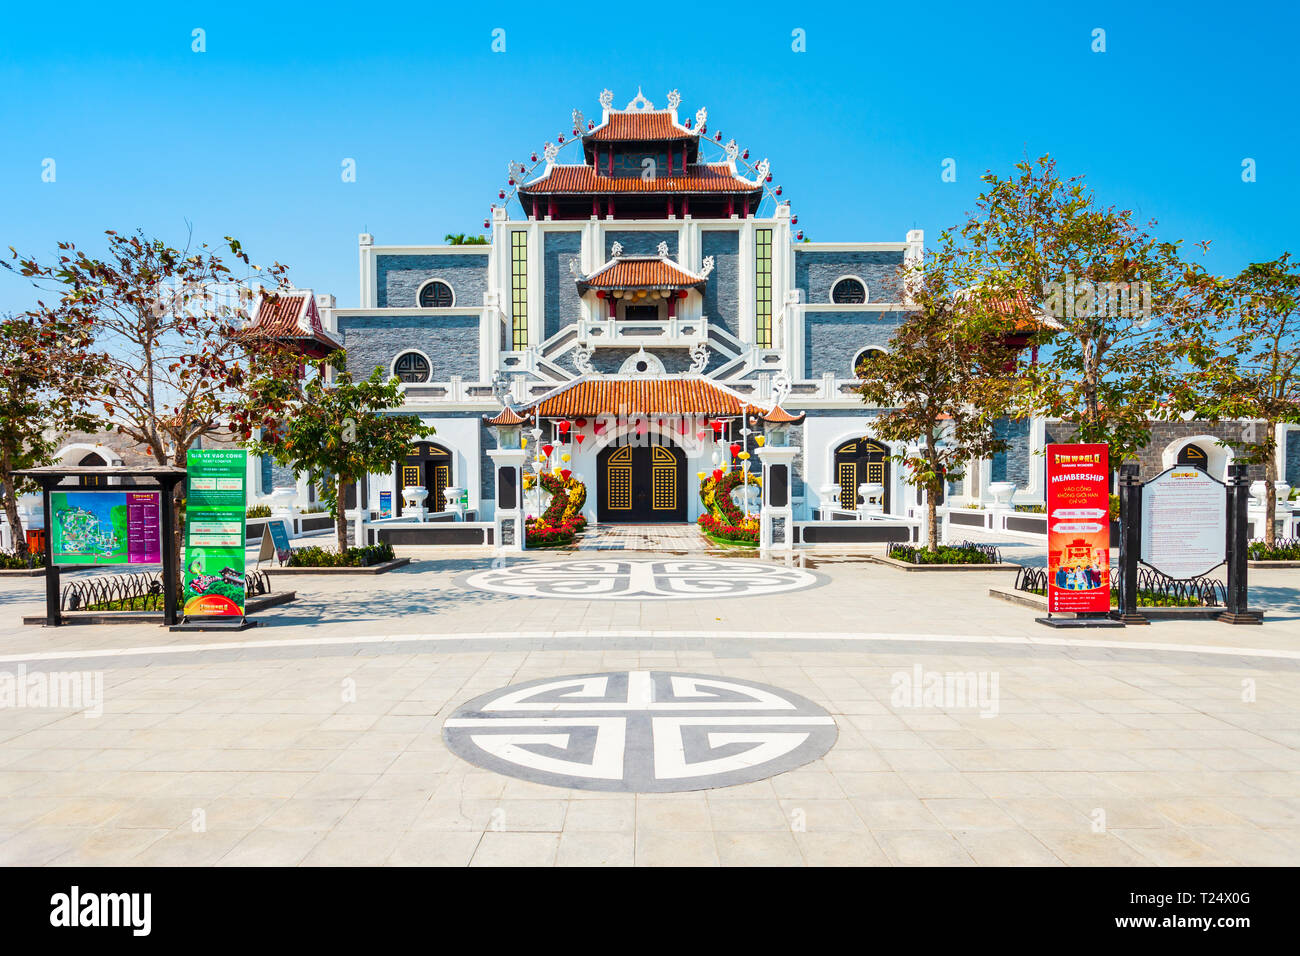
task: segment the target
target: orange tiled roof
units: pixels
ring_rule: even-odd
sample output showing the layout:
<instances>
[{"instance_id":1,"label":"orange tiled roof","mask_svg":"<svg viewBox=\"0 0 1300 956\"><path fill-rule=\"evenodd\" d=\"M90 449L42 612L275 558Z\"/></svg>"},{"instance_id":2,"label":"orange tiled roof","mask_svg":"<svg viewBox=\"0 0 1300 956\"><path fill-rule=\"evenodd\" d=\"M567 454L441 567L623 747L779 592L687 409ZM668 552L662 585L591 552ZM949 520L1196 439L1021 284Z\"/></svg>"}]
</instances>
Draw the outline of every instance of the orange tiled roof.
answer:
<instances>
[{"instance_id":1,"label":"orange tiled roof","mask_svg":"<svg viewBox=\"0 0 1300 956\"><path fill-rule=\"evenodd\" d=\"M510 406L506 406L502 411L492 418L485 418L486 423L490 425L511 427L520 425L528 421L516 413Z\"/></svg>"},{"instance_id":2,"label":"orange tiled roof","mask_svg":"<svg viewBox=\"0 0 1300 956\"><path fill-rule=\"evenodd\" d=\"M801 413L797 415L792 414L783 409L780 405L774 405L772 409L763 415L763 419L767 422L773 424L796 424L804 420L806 413Z\"/></svg>"},{"instance_id":3,"label":"orange tiled roof","mask_svg":"<svg viewBox=\"0 0 1300 956\"><path fill-rule=\"evenodd\" d=\"M699 135L674 124L672 112L667 111L638 111L634 112L610 112L607 121L582 137L587 141L624 142L654 140L660 141L697 139Z\"/></svg>"},{"instance_id":4,"label":"orange tiled roof","mask_svg":"<svg viewBox=\"0 0 1300 956\"><path fill-rule=\"evenodd\" d=\"M735 175L728 164L693 164L686 173L645 180L639 176L617 177L599 176L591 165L555 165L545 176L519 187L521 194L596 193L720 193L757 192L762 188Z\"/></svg>"},{"instance_id":5,"label":"orange tiled roof","mask_svg":"<svg viewBox=\"0 0 1300 956\"><path fill-rule=\"evenodd\" d=\"M538 415L544 417L594 416L602 413L651 414L696 414L730 416L742 415L750 407L735 393L698 378L658 378L624 379L608 378L581 380L562 390L540 400L535 407Z\"/></svg>"},{"instance_id":6,"label":"orange tiled roof","mask_svg":"<svg viewBox=\"0 0 1300 956\"><path fill-rule=\"evenodd\" d=\"M1042 329L1052 325L1041 309L1034 305L1022 290L1011 295L987 298L983 303L992 313L1015 320L1013 328L1015 332L1029 332Z\"/></svg>"},{"instance_id":7,"label":"orange tiled roof","mask_svg":"<svg viewBox=\"0 0 1300 956\"><path fill-rule=\"evenodd\" d=\"M619 258L581 281L590 287L603 289L648 287L653 288L683 288L696 285L704 281L701 277L688 272L669 260L647 257L643 258Z\"/></svg>"},{"instance_id":8,"label":"orange tiled roof","mask_svg":"<svg viewBox=\"0 0 1300 956\"><path fill-rule=\"evenodd\" d=\"M311 291L296 291L262 292L256 312L249 324L241 331L241 335L271 339L306 340L332 350L340 348L342 343L323 328Z\"/></svg>"}]
</instances>

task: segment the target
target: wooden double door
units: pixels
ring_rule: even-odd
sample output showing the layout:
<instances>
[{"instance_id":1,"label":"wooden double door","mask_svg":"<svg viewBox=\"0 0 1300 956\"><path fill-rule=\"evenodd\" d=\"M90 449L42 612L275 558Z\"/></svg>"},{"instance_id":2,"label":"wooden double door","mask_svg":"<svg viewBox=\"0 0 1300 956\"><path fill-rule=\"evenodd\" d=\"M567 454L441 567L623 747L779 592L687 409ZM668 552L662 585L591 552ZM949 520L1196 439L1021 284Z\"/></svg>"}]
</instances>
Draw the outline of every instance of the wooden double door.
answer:
<instances>
[{"instance_id":1,"label":"wooden double door","mask_svg":"<svg viewBox=\"0 0 1300 956\"><path fill-rule=\"evenodd\" d=\"M861 483L878 482L884 486L883 508L888 514L891 502L889 474L890 451L882 444L866 437L842 444L835 452L836 481L840 486L840 505L846 510L854 510L863 502L857 488Z\"/></svg>"},{"instance_id":2,"label":"wooden double door","mask_svg":"<svg viewBox=\"0 0 1300 956\"><path fill-rule=\"evenodd\" d=\"M683 450L674 446L652 445L644 447L624 445L603 449L597 456L598 482L597 521L606 523L685 522L687 518L687 491L686 458Z\"/></svg>"}]
</instances>

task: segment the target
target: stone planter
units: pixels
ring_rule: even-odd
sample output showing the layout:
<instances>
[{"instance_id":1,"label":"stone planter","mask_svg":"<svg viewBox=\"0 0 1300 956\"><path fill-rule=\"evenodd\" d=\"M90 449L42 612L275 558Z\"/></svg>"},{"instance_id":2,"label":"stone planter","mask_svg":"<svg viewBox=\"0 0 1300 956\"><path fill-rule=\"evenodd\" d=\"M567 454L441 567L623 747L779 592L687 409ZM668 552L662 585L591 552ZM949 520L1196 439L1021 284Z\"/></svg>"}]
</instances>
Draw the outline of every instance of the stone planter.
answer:
<instances>
[{"instance_id":1,"label":"stone planter","mask_svg":"<svg viewBox=\"0 0 1300 956\"><path fill-rule=\"evenodd\" d=\"M1007 510L1012 509L1012 499L1017 489L1017 484L1013 482L1002 481L991 483L988 487L989 492L994 498L994 507Z\"/></svg>"}]
</instances>

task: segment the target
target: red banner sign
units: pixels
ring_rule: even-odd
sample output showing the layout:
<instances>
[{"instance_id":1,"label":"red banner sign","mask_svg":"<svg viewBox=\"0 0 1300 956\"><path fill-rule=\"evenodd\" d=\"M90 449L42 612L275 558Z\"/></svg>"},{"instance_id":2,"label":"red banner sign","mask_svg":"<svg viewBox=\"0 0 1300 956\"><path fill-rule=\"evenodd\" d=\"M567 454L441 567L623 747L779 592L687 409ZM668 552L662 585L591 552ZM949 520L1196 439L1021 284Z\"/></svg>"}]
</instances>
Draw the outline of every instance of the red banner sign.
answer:
<instances>
[{"instance_id":1,"label":"red banner sign","mask_svg":"<svg viewBox=\"0 0 1300 956\"><path fill-rule=\"evenodd\" d=\"M1108 446L1104 444L1049 444L1046 449L1046 506L1048 514L1048 612L1104 613L1110 610L1109 499Z\"/></svg>"}]
</instances>

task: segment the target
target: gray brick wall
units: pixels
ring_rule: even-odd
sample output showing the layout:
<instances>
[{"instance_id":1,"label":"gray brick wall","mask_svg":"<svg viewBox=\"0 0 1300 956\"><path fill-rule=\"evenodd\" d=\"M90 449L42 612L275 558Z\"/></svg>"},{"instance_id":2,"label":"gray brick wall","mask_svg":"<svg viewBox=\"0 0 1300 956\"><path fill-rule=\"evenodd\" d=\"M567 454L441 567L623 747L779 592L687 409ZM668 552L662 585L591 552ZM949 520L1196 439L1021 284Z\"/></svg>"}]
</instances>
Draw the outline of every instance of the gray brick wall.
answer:
<instances>
[{"instance_id":1,"label":"gray brick wall","mask_svg":"<svg viewBox=\"0 0 1300 956\"><path fill-rule=\"evenodd\" d=\"M739 233L735 230L704 230L701 235L702 258L712 256L716 262L705 286L703 311L711 323L716 323L737 337L740 333L740 322L738 312L739 280Z\"/></svg>"},{"instance_id":2,"label":"gray brick wall","mask_svg":"<svg viewBox=\"0 0 1300 956\"><path fill-rule=\"evenodd\" d=\"M869 346L887 348L894 331L903 320L900 312L805 312L804 345L804 378L819 378L824 372L834 372L837 377L853 378L853 361L861 350Z\"/></svg>"},{"instance_id":3,"label":"gray brick wall","mask_svg":"<svg viewBox=\"0 0 1300 956\"><path fill-rule=\"evenodd\" d=\"M805 303L829 303L832 284L842 276L858 276L868 285L868 302L902 302L899 270L903 262L903 252L824 252L803 250L795 246L795 287L803 292Z\"/></svg>"},{"instance_id":4,"label":"gray brick wall","mask_svg":"<svg viewBox=\"0 0 1300 956\"><path fill-rule=\"evenodd\" d=\"M487 451L498 447L495 435L492 428L481 422L480 429L480 500L484 505L495 504L495 462L487 455Z\"/></svg>"},{"instance_id":5,"label":"gray brick wall","mask_svg":"<svg viewBox=\"0 0 1300 956\"><path fill-rule=\"evenodd\" d=\"M404 316L345 316L339 318L339 330L343 337L350 372L357 379L369 376L375 367L389 368L394 358L406 349L416 349L426 354L431 361L431 381L445 381L457 374L467 381L477 381L479 377L479 318L475 316L447 316L434 319Z\"/></svg>"},{"instance_id":6,"label":"gray brick wall","mask_svg":"<svg viewBox=\"0 0 1300 956\"><path fill-rule=\"evenodd\" d=\"M1014 420L1003 418L995 424L995 434L1009 443L1006 451L996 453L991 460L991 481L1014 481L1021 490L1027 488L1030 474L1030 419L1018 419Z\"/></svg>"},{"instance_id":7,"label":"gray brick wall","mask_svg":"<svg viewBox=\"0 0 1300 956\"><path fill-rule=\"evenodd\" d=\"M488 254L416 255L376 255L377 303L379 307L418 307L418 288L429 278L438 278L448 283L452 288L457 306L482 306L489 276L487 272Z\"/></svg>"},{"instance_id":8,"label":"gray brick wall","mask_svg":"<svg viewBox=\"0 0 1300 956\"><path fill-rule=\"evenodd\" d=\"M630 348L601 348L595 350L592 360L592 367L605 375L617 373L624 362L639 350ZM656 356L663 364L667 374L677 374L686 372L691 363L688 349L658 348L647 350L647 353ZM565 365L572 366L571 360Z\"/></svg>"},{"instance_id":9,"label":"gray brick wall","mask_svg":"<svg viewBox=\"0 0 1300 956\"><path fill-rule=\"evenodd\" d=\"M1300 486L1300 431L1289 431L1287 435L1287 443L1285 453L1285 480L1293 486Z\"/></svg>"},{"instance_id":10,"label":"gray brick wall","mask_svg":"<svg viewBox=\"0 0 1300 956\"><path fill-rule=\"evenodd\" d=\"M575 280L570 271L569 262L580 260L581 248L581 232L544 232L543 259L544 285L544 338L549 338L565 326L576 322L580 314L580 298Z\"/></svg>"},{"instance_id":11,"label":"gray brick wall","mask_svg":"<svg viewBox=\"0 0 1300 956\"><path fill-rule=\"evenodd\" d=\"M624 255L657 255L657 246L661 241L668 243L669 257L676 260L678 252L678 236L676 231L654 231L646 232L630 231L610 231L605 234L606 259L612 255L611 250L614 242L619 242L622 246Z\"/></svg>"}]
</instances>

